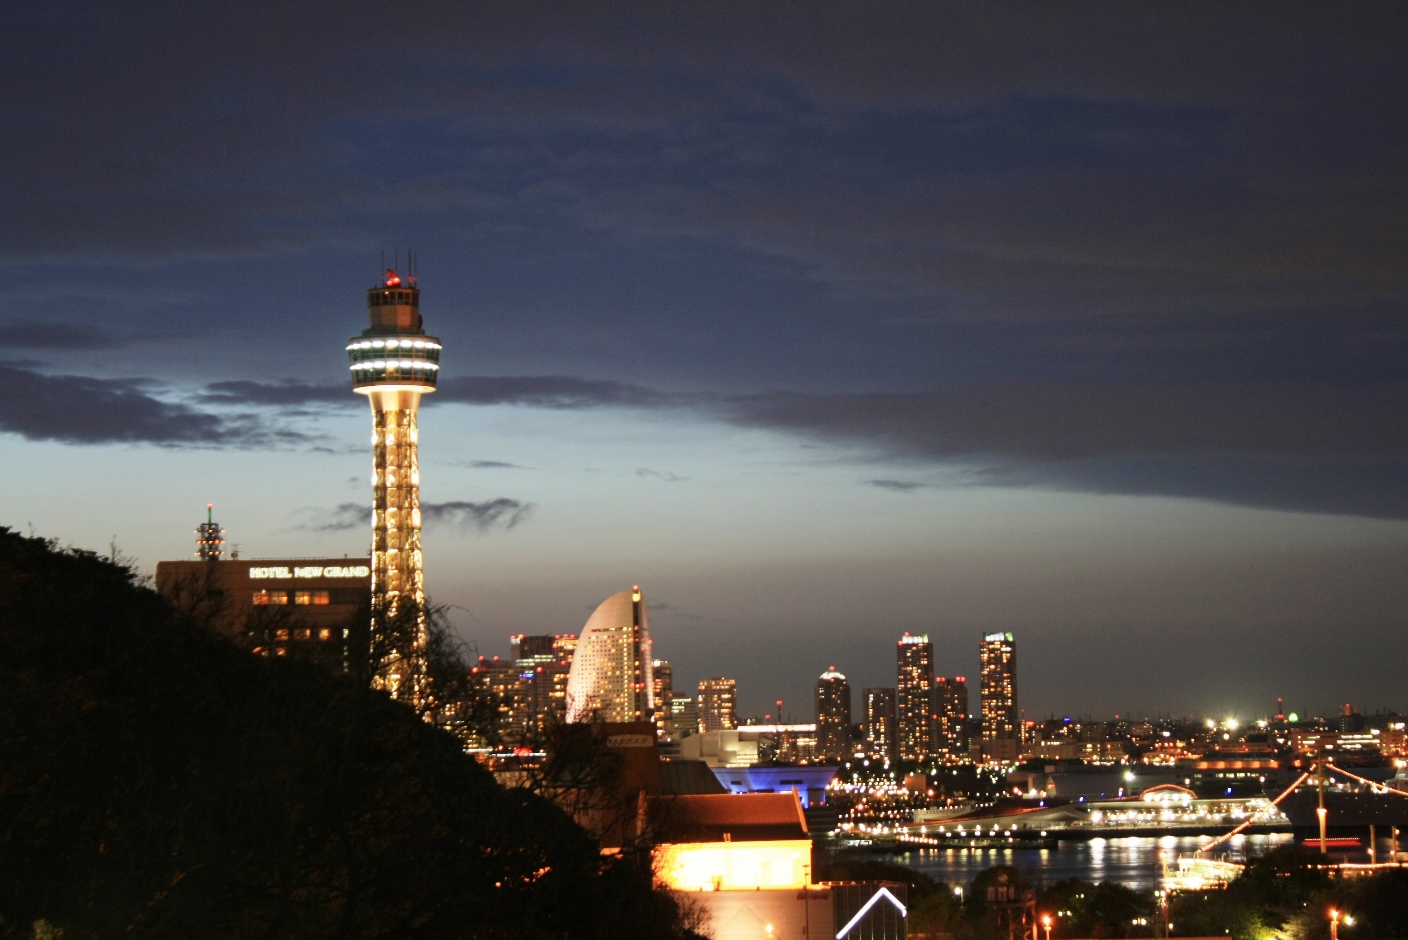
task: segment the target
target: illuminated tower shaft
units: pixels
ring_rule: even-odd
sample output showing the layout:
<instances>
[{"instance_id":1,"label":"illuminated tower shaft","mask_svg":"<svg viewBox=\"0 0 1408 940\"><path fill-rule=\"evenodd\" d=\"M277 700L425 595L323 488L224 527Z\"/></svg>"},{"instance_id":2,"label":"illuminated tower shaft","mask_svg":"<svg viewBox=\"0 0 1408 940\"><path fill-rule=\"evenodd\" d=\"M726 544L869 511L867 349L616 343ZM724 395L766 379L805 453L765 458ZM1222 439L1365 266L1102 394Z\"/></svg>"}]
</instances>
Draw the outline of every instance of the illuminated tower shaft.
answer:
<instances>
[{"instance_id":1,"label":"illuminated tower shaft","mask_svg":"<svg viewBox=\"0 0 1408 940\"><path fill-rule=\"evenodd\" d=\"M367 291L371 326L347 345L354 390L369 397L373 418L372 619L370 640L374 686L387 690L392 697L418 706L424 701L426 638L419 488L417 412L421 395L435 391L441 345L437 338L425 335L419 310L419 291L411 277L404 282L393 269L387 271L382 284Z\"/></svg>"}]
</instances>

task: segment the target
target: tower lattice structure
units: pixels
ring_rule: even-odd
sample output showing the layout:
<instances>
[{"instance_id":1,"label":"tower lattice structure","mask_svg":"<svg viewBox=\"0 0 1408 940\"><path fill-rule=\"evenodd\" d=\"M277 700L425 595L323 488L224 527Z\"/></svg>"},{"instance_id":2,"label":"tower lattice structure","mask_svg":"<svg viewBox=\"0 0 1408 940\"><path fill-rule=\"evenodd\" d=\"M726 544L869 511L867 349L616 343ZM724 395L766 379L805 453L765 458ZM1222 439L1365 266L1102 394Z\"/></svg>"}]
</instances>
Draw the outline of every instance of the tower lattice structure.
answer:
<instances>
[{"instance_id":1,"label":"tower lattice structure","mask_svg":"<svg viewBox=\"0 0 1408 940\"><path fill-rule=\"evenodd\" d=\"M435 391L442 346L438 338L425 334L419 309L420 293L413 274L404 279L393 269L388 269L381 283L366 292L371 325L346 345L355 393L367 395L372 410L373 490L371 589L372 614L370 647L373 686L387 690L392 697L419 707L426 695L425 653L427 642L419 490L417 414L421 395Z\"/></svg>"}]
</instances>

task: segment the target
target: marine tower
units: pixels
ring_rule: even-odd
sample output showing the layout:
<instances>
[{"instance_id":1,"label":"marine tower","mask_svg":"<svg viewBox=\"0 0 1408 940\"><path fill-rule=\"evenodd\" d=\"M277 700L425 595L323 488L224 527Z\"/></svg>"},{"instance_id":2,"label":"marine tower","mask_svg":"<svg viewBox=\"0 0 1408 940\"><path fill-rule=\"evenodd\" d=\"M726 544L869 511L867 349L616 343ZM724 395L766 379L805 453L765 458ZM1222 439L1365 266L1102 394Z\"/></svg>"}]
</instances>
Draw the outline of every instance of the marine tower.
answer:
<instances>
[{"instance_id":1,"label":"marine tower","mask_svg":"<svg viewBox=\"0 0 1408 940\"><path fill-rule=\"evenodd\" d=\"M366 292L371 325L346 346L354 391L367 396L372 410L373 492L371 566L371 644L373 685L414 706L422 705L426 691L424 595L419 489L417 413L421 396L435 390L442 346L438 338L425 334L419 309L419 294L414 273L404 279L393 269L387 269L381 283Z\"/></svg>"}]
</instances>

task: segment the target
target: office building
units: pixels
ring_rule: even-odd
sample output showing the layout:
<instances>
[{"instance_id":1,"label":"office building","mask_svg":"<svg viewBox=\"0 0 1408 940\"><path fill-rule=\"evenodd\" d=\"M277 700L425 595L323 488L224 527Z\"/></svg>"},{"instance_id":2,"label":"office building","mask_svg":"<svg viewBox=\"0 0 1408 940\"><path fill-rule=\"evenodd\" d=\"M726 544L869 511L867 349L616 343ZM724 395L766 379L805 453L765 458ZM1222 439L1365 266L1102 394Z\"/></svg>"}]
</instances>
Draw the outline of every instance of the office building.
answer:
<instances>
[{"instance_id":1,"label":"office building","mask_svg":"<svg viewBox=\"0 0 1408 940\"><path fill-rule=\"evenodd\" d=\"M927 634L915 635L905 633L897 644L897 682L896 695L898 735L897 748L899 757L906 760L920 761L929 759L933 750L933 647Z\"/></svg>"},{"instance_id":2,"label":"office building","mask_svg":"<svg viewBox=\"0 0 1408 940\"><path fill-rule=\"evenodd\" d=\"M612 595L601 603L588 620L579 638L571 663L566 696L567 722L654 722L654 688L647 608L639 585Z\"/></svg>"},{"instance_id":3,"label":"office building","mask_svg":"<svg viewBox=\"0 0 1408 940\"><path fill-rule=\"evenodd\" d=\"M662 743L668 743L676 740L674 728L672 704L673 698L673 678L672 669L668 661L656 659L652 664L657 733Z\"/></svg>"},{"instance_id":4,"label":"office building","mask_svg":"<svg viewBox=\"0 0 1408 940\"><path fill-rule=\"evenodd\" d=\"M575 634L518 636L510 636L511 656L517 676L517 686L515 690L515 726L523 737L519 740L541 739L549 727L566 721L566 695L570 669L578 638Z\"/></svg>"},{"instance_id":5,"label":"office building","mask_svg":"<svg viewBox=\"0 0 1408 940\"><path fill-rule=\"evenodd\" d=\"M850 739L851 717L851 691L846 677L832 666L820 676L815 687L816 745L818 758L824 762L839 762L849 757L852 749Z\"/></svg>"},{"instance_id":6,"label":"office building","mask_svg":"<svg viewBox=\"0 0 1408 940\"><path fill-rule=\"evenodd\" d=\"M698 685L698 727L701 732L729 730L738 728L736 708L736 680L723 677L714 677L701 681Z\"/></svg>"},{"instance_id":7,"label":"office building","mask_svg":"<svg viewBox=\"0 0 1408 940\"><path fill-rule=\"evenodd\" d=\"M869 755L887 760L896 756L897 722L896 690L892 688L865 688L863 692L865 719L866 748Z\"/></svg>"},{"instance_id":8,"label":"office building","mask_svg":"<svg viewBox=\"0 0 1408 940\"><path fill-rule=\"evenodd\" d=\"M374 685L387 691L392 698L420 706L427 693L425 655L427 641L419 496L418 409L421 395L435 391L441 348L440 340L425 333L419 308L419 292L414 274L404 279L394 270L387 270L380 283L366 292L371 325L346 345L354 391L367 396L372 410L373 492L372 520L370 653Z\"/></svg>"},{"instance_id":9,"label":"office building","mask_svg":"<svg viewBox=\"0 0 1408 940\"><path fill-rule=\"evenodd\" d=\"M488 703L492 714L475 715L474 727L466 730L466 743L473 748L489 748L520 743L528 736L531 719L532 686L522 681L520 672L513 659L480 656L469 672L469 680L479 702Z\"/></svg>"},{"instance_id":10,"label":"office building","mask_svg":"<svg viewBox=\"0 0 1408 940\"><path fill-rule=\"evenodd\" d=\"M1014 639L1012 633L992 633L984 636L980 646L982 731L985 753L997 759L1016 759L1021 730L1017 694L1017 670ZM1013 742L1009 744L997 745L992 742Z\"/></svg>"},{"instance_id":11,"label":"office building","mask_svg":"<svg viewBox=\"0 0 1408 940\"><path fill-rule=\"evenodd\" d=\"M209 518L198 530L197 556L202 560L161 561L157 564L156 589L190 620L229 639L255 654L310 660L334 672L345 672L349 628L360 626L357 616L365 613L370 597L370 567L368 558L226 559L218 541L223 531Z\"/></svg>"},{"instance_id":12,"label":"office building","mask_svg":"<svg viewBox=\"0 0 1408 940\"><path fill-rule=\"evenodd\" d=\"M935 747L951 757L961 757L967 754L968 693L965 677L957 676L952 678L938 677L935 681L935 703L937 716L935 734Z\"/></svg>"},{"instance_id":13,"label":"office building","mask_svg":"<svg viewBox=\"0 0 1408 940\"><path fill-rule=\"evenodd\" d=\"M696 698L688 696L673 695L670 706L672 732L676 741L688 736L698 733L699 719Z\"/></svg>"}]
</instances>

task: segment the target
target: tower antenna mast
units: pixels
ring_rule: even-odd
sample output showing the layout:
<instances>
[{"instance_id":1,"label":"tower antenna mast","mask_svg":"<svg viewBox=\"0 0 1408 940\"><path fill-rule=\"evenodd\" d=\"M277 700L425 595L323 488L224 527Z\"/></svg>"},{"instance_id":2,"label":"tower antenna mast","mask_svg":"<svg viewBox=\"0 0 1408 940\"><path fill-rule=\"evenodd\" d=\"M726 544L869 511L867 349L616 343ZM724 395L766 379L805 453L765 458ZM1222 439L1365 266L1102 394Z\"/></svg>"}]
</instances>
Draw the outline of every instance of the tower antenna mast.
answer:
<instances>
[{"instance_id":1,"label":"tower antenna mast","mask_svg":"<svg viewBox=\"0 0 1408 940\"><path fill-rule=\"evenodd\" d=\"M224 529L220 528L218 524L213 521L213 503L207 503L207 520L199 525L195 531L197 535L197 545L196 556L202 560L213 562L220 561L224 554Z\"/></svg>"}]
</instances>

